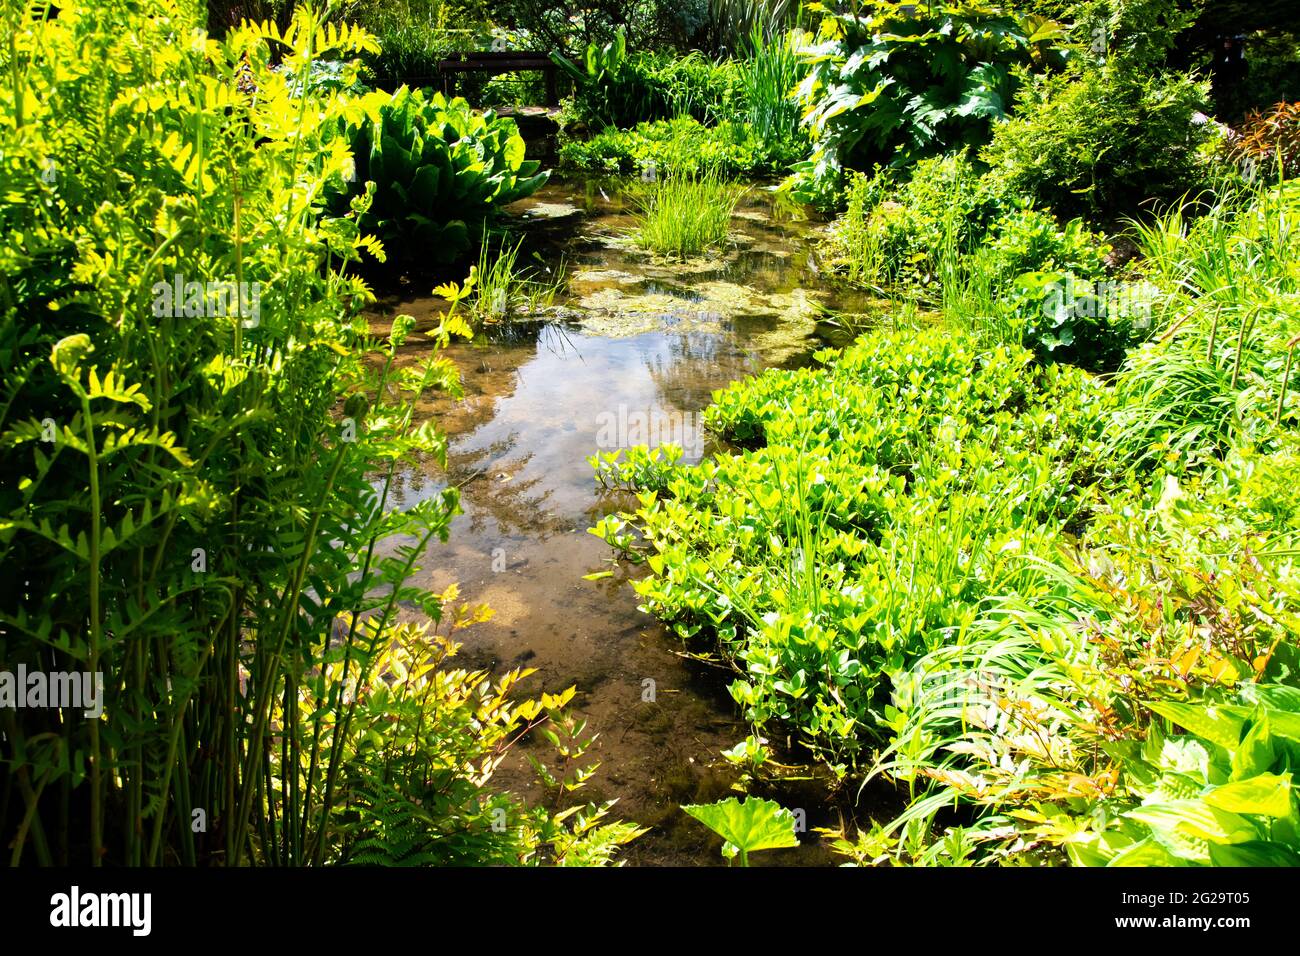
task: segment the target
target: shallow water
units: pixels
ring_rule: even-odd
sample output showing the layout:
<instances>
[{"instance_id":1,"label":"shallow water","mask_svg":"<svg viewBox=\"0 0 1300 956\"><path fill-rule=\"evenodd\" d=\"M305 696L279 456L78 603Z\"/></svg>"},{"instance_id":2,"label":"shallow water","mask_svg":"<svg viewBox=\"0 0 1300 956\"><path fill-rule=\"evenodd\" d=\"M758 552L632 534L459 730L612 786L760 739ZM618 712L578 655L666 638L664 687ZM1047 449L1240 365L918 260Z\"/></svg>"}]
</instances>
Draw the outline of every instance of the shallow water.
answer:
<instances>
[{"instance_id":1,"label":"shallow water","mask_svg":"<svg viewBox=\"0 0 1300 956\"><path fill-rule=\"evenodd\" d=\"M685 264L656 261L626 241L632 223L615 185L592 182L554 183L509 210L545 262L569 272L568 288L543 319L492 326L474 342L454 345L444 353L461 371L465 395L459 403L439 395L419 409L449 435L448 468L412 462L398 477L394 490L398 507L437 493L449 483L460 486L464 513L454 520L449 543L433 545L423 564L438 588L458 582L461 601L490 604L494 618L458 632L461 665L505 670L519 665L537 669L522 691L578 687L573 707L599 736L588 756L602 765L578 799L619 799L613 814L653 828L620 854L632 864L719 864L719 840L676 808L683 802L708 802L726 795L739 773L719 755L749 733L725 689L731 672L684 658L679 641L641 611L627 579L635 570L612 564L610 548L585 530L603 516L634 503L627 495L598 489L586 459L596 451L668 440L682 445L690 462L710 452L699 416L714 390L771 365L803 363L822 343L812 336L820 306L862 311L872 303L828 290L808 239L819 225L798 217L755 189L736 212L737 246L724 255ZM757 855L754 863L823 864L832 861L811 835L812 828L839 824L843 810L819 781L779 784L769 795L806 814L809 831L801 848ZM516 747L493 781L538 799L527 752L550 764L545 742L529 741ZM395 297L383 302L372 324L382 332L389 316L404 312L431 323L445 304L432 297ZM588 582L582 575L612 569L615 576ZM406 361L419 357L419 345L404 350Z\"/></svg>"}]
</instances>

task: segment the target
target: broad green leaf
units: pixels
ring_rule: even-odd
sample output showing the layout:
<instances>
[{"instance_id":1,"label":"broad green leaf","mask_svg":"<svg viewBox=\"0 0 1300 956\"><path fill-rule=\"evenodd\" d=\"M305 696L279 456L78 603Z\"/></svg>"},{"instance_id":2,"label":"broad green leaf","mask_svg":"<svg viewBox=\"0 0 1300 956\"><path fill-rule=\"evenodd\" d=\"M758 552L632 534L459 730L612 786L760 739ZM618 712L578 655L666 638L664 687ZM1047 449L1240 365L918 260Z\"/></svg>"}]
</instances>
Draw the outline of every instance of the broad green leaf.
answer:
<instances>
[{"instance_id":1,"label":"broad green leaf","mask_svg":"<svg viewBox=\"0 0 1300 956\"><path fill-rule=\"evenodd\" d=\"M1128 847L1109 860L1108 867L1146 867L1179 865L1180 859L1171 853L1153 838L1148 838Z\"/></svg>"},{"instance_id":2,"label":"broad green leaf","mask_svg":"<svg viewBox=\"0 0 1300 956\"><path fill-rule=\"evenodd\" d=\"M683 805L681 809L717 833L741 855L743 860L747 854L758 850L793 847L798 845L792 813L772 801L751 797L742 801L732 797L711 805Z\"/></svg>"},{"instance_id":3,"label":"broad green leaf","mask_svg":"<svg viewBox=\"0 0 1300 956\"><path fill-rule=\"evenodd\" d=\"M1213 845L1208 849L1212 865L1223 867L1300 867L1300 854L1290 848L1274 842L1253 841L1228 845Z\"/></svg>"},{"instance_id":4,"label":"broad green leaf","mask_svg":"<svg viewBox=\"0 0 1300 956\"><path fill-rule=\"evenodd\" d=\"M1229 843L1246 842L1258 838L1259 832L1250 822L1236 814L1213 807L1200 800L1176 800L1158 804L1145 805L1125 813L1126 817L1147 824L1154 834L1175 834L1213 843Z\"/></svg>"},{"instance_id":5,"label":"broad green leaf","mask_svg":"<svg viewBox=\"0 0 1300 956\"><path fill-rule=\"evenodd\" d=\"M1280 818L1288 816L1292 811L1292 779L1290 774L1261 773L1257 776L1225 784L1215 788L1201 798L1212 807L1238 814L1253 814Z\"/></svg>"},{"instance_id":6,"label":"broad green leaf","mask_svg":"<svg viewBox=\"0 0 1300 956\"><path fill-rule=\"evenodd\" d=\"M1214 708L1172 701L1150 701L1145 704L1152 711L1199 736L1230 750L1234 749L1240 740L1244 719L1229 713L1227 708Z\"/></svg>"}]
</instances>

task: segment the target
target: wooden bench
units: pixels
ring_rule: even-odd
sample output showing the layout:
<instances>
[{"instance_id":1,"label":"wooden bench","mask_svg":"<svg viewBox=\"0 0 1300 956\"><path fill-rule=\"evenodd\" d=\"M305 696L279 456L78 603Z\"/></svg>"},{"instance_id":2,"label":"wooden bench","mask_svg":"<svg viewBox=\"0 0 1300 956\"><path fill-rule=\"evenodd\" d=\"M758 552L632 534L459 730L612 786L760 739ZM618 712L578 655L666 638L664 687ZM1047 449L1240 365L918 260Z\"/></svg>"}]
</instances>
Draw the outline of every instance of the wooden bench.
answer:
<instances>
[{"instance_id":1,"label":"wooden bench","mask_svg":"<svg viewBox=\"0 0 1300 956\"><path fill-rule=\"evenodd\" d=\"M526 51L485 51L456 53L438 63L438 71L443 80L444 93L452 94L452 77L455 73L468 72L486 72L494 75L511 72L540 71L544 77L547 107L559 104L556 80L556 64L545 53Z\"/></svg>"}]
</instances>

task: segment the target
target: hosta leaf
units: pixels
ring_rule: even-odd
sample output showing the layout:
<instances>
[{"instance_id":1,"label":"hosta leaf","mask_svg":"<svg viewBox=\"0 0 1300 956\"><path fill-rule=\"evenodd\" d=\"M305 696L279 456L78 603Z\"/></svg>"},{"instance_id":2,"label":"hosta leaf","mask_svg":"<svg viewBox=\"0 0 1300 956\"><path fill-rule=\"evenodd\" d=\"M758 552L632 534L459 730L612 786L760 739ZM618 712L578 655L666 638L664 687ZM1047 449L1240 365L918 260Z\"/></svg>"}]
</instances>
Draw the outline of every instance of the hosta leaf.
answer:
<instances>
[{"instance_id":1,"label":"hosta leaf","mask_svg":"<svg viewBox=\"0 0 1300 956\"><path fill-rule=\"evenodd\" d=\"M1128 812L1124 816L1146 824L1157 837L1174 835L1217 843L1231 843L1244 842L1259 838L1258 830L1250 822L1239 815L1210 806L1202 800L1175 800L1160 804L1144 805Z\"/></svg>"},{"instance_id":2,"label":"hosta leaf","mask_svg":"<svg viewBox=\"0 0 1300 956\"><path fill-rule=\"evenodd\" d=\"M1228 867L1300 867L1300 852L1274 842L1254 841L1228 845L1212 845L1209 849L1210 860L1213 866Z\"/></svg>"},{"instance_id":3,"label":"hosta leaf","mask_svg":"<svg viewBox=\"0 0 1300 956\"><path fill-rule=\"evenodd\" d=\"M1146 867L1179 865L1180 858L1171 853L1153 838L1147 838L1128 847L1109 860L1108 867Z\"/></svg>"},{"instance_id":4,"label":"hosta leaf","mask_svg":"<svg viewBox=\"0 0 1300 956\"><path fill-rule=\"evenodd\" d=\"M1245 718L1239 718L1228 712L1228 708L1214 708L1172 701L1155 701L1145 703L1149 709L1197 735L1230 750L1236 747L1241 738L1241 731Z\"/></svg>"},{"instance_id":5,"label":"hosta leaf","mask_svg":"<svg viewBox=\"0 0 1300 956\"><path fill-rule=\"evenodd\" d=\"M1233 813L1261 815L1281 818L1291 814L1293 807L1291 774L1262 773L1254 777L1221 785L1206 793L1202 798L1209 806Z\"/></svg>"},{"instance_id":6,"label":"hosta leaf","mask_svg":"<svg viewBox=\"0 0 1300 956\"><path fill-rule=\"evenodd\" d=\"M790 812L772 801L749 797L742 801L733 797L710 805L683 805L681 809L711 829L743 855L760 850L798 846L798 841L794 831L794 818Z\"/></svg>"}]
</instances>

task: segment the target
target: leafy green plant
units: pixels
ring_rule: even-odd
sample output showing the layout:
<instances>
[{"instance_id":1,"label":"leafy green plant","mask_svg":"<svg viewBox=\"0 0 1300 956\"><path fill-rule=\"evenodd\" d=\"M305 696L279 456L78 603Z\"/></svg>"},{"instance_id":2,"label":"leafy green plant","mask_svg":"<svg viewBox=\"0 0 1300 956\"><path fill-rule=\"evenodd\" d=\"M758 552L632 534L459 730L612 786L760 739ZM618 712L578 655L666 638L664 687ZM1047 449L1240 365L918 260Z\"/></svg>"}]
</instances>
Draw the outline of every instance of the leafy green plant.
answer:
<instances>
[{"instance_id":1,"label":"leafy green plant","mask_svg":"<svg viewBox=\"0 0 1300 956\"><path fill-rule=\"evenodd\" d=\"M836 356L822 354L827 367L770 372L717 393L705 422L742 450L686 468L644 448L593 459L599 481L640 491L637 510L608 517L591 530L652 572L634 585L648 611L666 620L683 639L706 642L744 671L730 691L757 729L775 721L794 728L831 766L844 770L883 729L881 692L891 679L972 619L990 596L1038 587L1023 556L1046 551L1064 528L1077 521L1103 466L1098 457L1109 400L1100 385L1068 366L1034 367L1032 354L1012 345L986 349L949 329L876 333Z\"/></svg>"},{"instance_id":2,"label":"leafy green plant","mask_svg":"<svg viewBox=\"0 0 1300 956\"><path fill-rule=\"evenodd\" d=\"M784 161L782 152L772 153L746 124L726 122L708 128L689 116L675 119L643 123L628 131L607 130L585 141L570 141L561 148L560 157L565 165L594 172L614 174L638 174L647 179L683 174L690 175L711 171L726 176L753 176L779 171Z\"/></svg>"},{"instance_id":3,"label":"leafy green plant","mask_svg":"<svg viewBox=\"0 0 1300 956\"><path fill-rule=\"evenodd\" d=\"M1297 811L1300 788L1292 777L1300 758L1300 691L1288 687L1263 685L1254 689L1243 704L1210 706L1171 701L1149 703L1151 711L1190 732L1182 736L1166 736L1156 723L1141 747L1123 751L1131 793L1141 801L1122 812L1112 826L1069 843L1072 861L1086 865L1153 865L1300 866L1300 815Z\"/></svg>"},{"instance_id":4,"label":"leafy green plant","mask_svg":"<svg viewBox=\"0 0 1300 956\"><path fill-rule=\"evenodd\" d=\"M439 264L453 261L470 247L471 229L502 206L531 194L545 182L549 174L539 171L539 162L524 159L525 146L512 119L472 110L464 100L402 88L392 94L370 93L358 102L363 119L346 127L356 165L351 188L334 190L334 208L343 209L359 195L370 195L370 206L359 216L359 228L372 232L405 255L423 253ZM366 183L374 182L372 196Z\"/></svg>"},{"instance_id":5,"label":"leafy green plant","mask_svg":"<svg viewBox=\"0 0 1300 956\"><path fill-rule=\"evenodd\" d=\"M1033 350L1042 360L1068 361L1092 370L1113 369L1122 361L1124 349L1134 338L1134 324L1148 322L1155 291L1137 283L1124 284L1106 279L1106 257L1111 247L1076 219L1061 226L1050 213L1022 206L995 219L977 250L966 253L945 242L941 277L944 311L951 321L971 324L996 340L1015 342Z\"/></svg>"},{"instance_id":6,"label":"leafy green plant","mask_svg":"<svg viewBox=\"0 0 1300 956\"><path fill-rule=\"evenodd\" d=\"M1193 123L1196 114L1206 108L1204 84L1188 75L1171 73L1153 76L1121 60L1112 60L1103 65L1079 66L1063 74L1038 78L1019 87L1013 115L993 128L991 140L980 155L1004 193L1021 196L1064 217L1084 215L1109 222L1151 200L1169 201L1208 184L1208 166L1197 150L1212 137L1212 125Z\"/></svg>"},{"instance_id":7,"label":"leafy green plant","mask_svg":"<svg viewBox=\"0 0 1300 956\"><path fill-rule=\"evenodd\" d=\"M714 62L696 51L683 56L645 52L628 53L623 32L604 45L589 44L582 62L576 64L559 54L552 57L574 83L575 90L570 112L577 122L597 131L608 127L625 130L640 123L688 116L709 126L735 115L743 98L743 78L737 65L730 61Z\"/></svg>"},{"instance_id":8,"label":"leafy green plant","mask_svg":"<svg viewBox=\"0 0 1300 956\"><path fill-rule=\"evenodd\" d=\"M797 91L814 144L811 158L798 166L788 188L805 201L819 202L838 187L844 170L869 170L878 165L899 169L926 157L985 144L997 122L1009 112L1019 83L1016 66L1044 69L1061 66L1065 57L1056 44L1063 34L1062 28L1041 18L1021 19L1012 14L974 4L927 5L879 3L866 12L836 13L818 3L810 7L824 13L815 41L800 50L809 70Z\"/></svg>"},{"instance_id":9,"label":"leafy green plant","mask_svg":"<svg viewBox=\"0 0 1300 956\"><path fill-rule=\"evenodd\" d=\"M1285 182L1240 198L1232 194L1216 199L1203 214L1193 220L1191 203L1175 205L1156 221L1133 229L1148 278L1167 295L1156 316L1158 336L1130 354L1117 382L1126 406L1114 439L1117 449L1134 458L1158 458L1171 451L1218 458L1237 437L1267 443L1280 427L1294 425L1298 403L1292 369L1300 325L1297 296L1295 212L1300 196L1296 183Z\"/></svg>"},{"instance_id":10,"label":"leafy green plant","mask_svg":"<svg viewBox=\"0 0 1300 956\"><path fill-rule=\"evenodd\" d=\"M438 75L438 63L454 51L472 47L473 35L452 25L464 22L465 11L454 9L458 4L436 0L400 0L396 2L372 3L368 2L340 5L339 19L359 25L375 37L378 48L365 54L362 62L371 77L384 81L385 88L390 89L402 82L432 82Z\"/></svg>"},{"instance_id":11,"label":"leafy green plant","mask_svg":"<svg viewBox=\"0 0 1300 956\"><path fill-rule=\"evenodd\" d=\"M750 797L740 800L733 797L710 805L684 805L680 808L723 838L722 856L730 861L738 858L741 867L749 867L749 854L760 850L798 847L793 814L772 801Z\"/></svg>"},{"instance_id":12,"label":"leafy green plant","mask_svg":"<svg viewBox=\"0 0 1300 956\"><path fill-rule=\"evenodd\" d=\"M932 287L940 284L944 255L964 257L973 252L1007 202L991 192L969 159L959 154L920 160L908 176L888 170L877 170L873 175L851 174L847 191L847 210L835 222L829 246L834 262L856 280L874 285Z\"/></svg>"},{"instance_id":13,"label":"leafy green plant","mask_svg":"<svg viewBox=\"0 0 1300 956\"><path fill-rule=\"evenodd\" d=\"M339 862L350 865L600 865L611 862L617 849L645 831L635 826L606 819L612 804L531 805L507 793L494 793L488 788L493 774L516 741L530 733L546 736L568 762L567 746L551 728L569 726L572 719L562 712L575 691L520 700L513 689L533 672L516 669L495 678L486 673L448 667L460 646L423 626L403 625L393 631L391 643L378 654L366 683L359 687L360 706L343 747L345 823L339 843ZM459 627L487 617L487 609L458 609L450 624ZM596 768L580 766L563 788L564 795L580 789ZM324 676L333 682L346 679L338 663ZM442 595L449 608L455 591ZM361 678L360 668L353 668L352 679Z\"/></svg>"},{"instance_id":14,"label":"leafy green plant","mask_svg":"<svg viewBox=\"0 0 1300 956\"><path fill-rule=\"evenodd\" d=\"M318 11L298 9L287 27L248 22L217 41L205 38L192 7L151 0L64 2L57 17L32 17L21 4L1 7L8 42L0 50L0 156L6 186L0 210L0 469L15 480L0 483L0 564L24 569L0 582L0 662L101 678L100 711L0 707L0 826L11 865L316 865L380 851L396 862L447 849L413 844L407 825L438 834L493 795L482 788L479 732L494 696L469 692L469 679L393 653L393 644L425 638L397 625L404 608L452 628L465 620L450 601L410 582L426 548L446 536L459 502L454 487L400 511L390 506L397 462L418 454L440 460L447 446L435 426L415 420L415 405L433 389L458 394L457 373L439 351L469 330L459 313L464 287L443 288L450 307L422 336L420 361L396 365L415 320L399 315L386 341L373 340L357 311L374 297L348 269L377 245L357 227L369 198L359 194L339 218L324 210L325 189L342 182L352 160L336 132L358 105L338 89L309 83L317 56L345 57L375 47L366 33L325 25ZM629 830L586 829L549 814L531 817L549 860L570 844L578 857L600 861ZM449 798L402 819L432 793Z\"/></svg>"},{"instance_id":15,"label":"leafy green plant","mask_svg":"<svg viewBox=\"0 0 1300 956\"><path fill-rule=\"evenodd\" d=\"M981 863L1020 859L1093 865L1257 865L1293 859L1296 839L1288 818L1297 712L1295 627L1300 606L1294 571L1294 493L1284 486L1294 474L1294 449L1267 456L1245 451L1199 475L1125 489L1105 505L1079 547L1063 547L1035 563L1045 582L1040 598L1000 597L957 640L922 659L907 680L896 680L891 720L897 734L877 768L922 790L907 810L882 830L877 849L927 862L944 855L948 835L930 829L936 811L959 802L975 809L975 821L963 828L963 840ZM1190 733L1174 737L1166 720Z\"/></svg>"}]
</instances>

